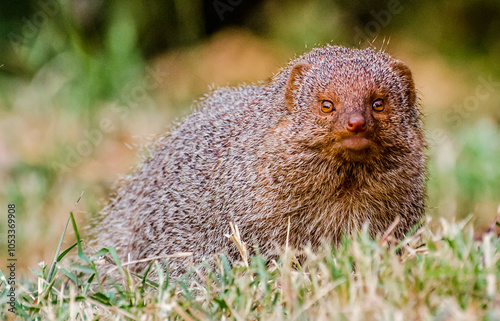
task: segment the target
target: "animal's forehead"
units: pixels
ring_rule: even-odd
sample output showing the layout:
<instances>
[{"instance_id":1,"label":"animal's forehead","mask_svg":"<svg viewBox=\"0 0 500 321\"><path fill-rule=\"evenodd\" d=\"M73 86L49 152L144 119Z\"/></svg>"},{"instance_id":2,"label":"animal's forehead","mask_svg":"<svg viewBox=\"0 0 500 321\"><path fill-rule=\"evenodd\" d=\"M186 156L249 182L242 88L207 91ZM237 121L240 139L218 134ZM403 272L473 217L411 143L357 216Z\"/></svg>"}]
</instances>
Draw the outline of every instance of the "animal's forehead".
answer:
<instances>
[{"instance_id":1,"label":"animal's forehead","mask_svg":"<svg viewBox=\"0 0 500 321\"><path fill-rule=\"evenodd\" d=\"M380 80L391 73L390 63L394 60L386 54L369 49L362 50L328 46L324 48L319 48L310 52L305 58L325 76L329 77L337 77L345 79L360 78L372 78Z\"/></svg>"},{"instance_id":2,"label":"animal's forehead","mask_svg":"<svg viewBox=\"0 0 500 321\"><path fill-rule=\"evenodd\" d=\"M333 77L325 84L324 88L323 93L328 94L332 94L337 97L343 97L343 99L348 99L348 97L366 97L383 88L374 78L365 73L349 73L344 76L340 77Z\"/></svg>"},{"instance_id":3,"label":"animal's forehead","mask_svg":"<svg viewBox=\"0 0 500 321\"><path fill-rule=\"evenodd\" d=\"M323 80L323 87L329 91L343 96L348 94L361 95L366 95L375 91L387 89L390 85L392 77L392 71L387 64L378 62L371 63L365 59L355 59L357 58L347 59L344 58L337 61L333 64L327 62L319 66L320 74L319 78Z\"/></svg>"},{"instance_id":4,"label":"animal's forehead","mask_svg":"<svg viewBox=\"0 0 500 321\"><path fill-rule=\"evenodd\" d=\"M359 77L364 78L378 78L390 72L389 64L384 61L373 59L369 59L370 57L361 58L353 57L354 58L346 57L340 57L337 59L333 58L333 59L325 61L321 64L320 68L325 68L334 76L338 76L348 78L355 78Z\"/></svg>"},{"instance_id":5,"label":"animal's forehead","mask_svg":"<svg viewBox=\"0 0 500 321\"><path fill-rule=\"evenodd\" d=\"M322 48L317 48L306 54L307 58L313 62L318 62L327 60L331 63L335 64L335 62L348 61L354 63L361 64L365 63L370 64L377 62L387 62L391 60L390 56L382 52L377 51L370 49L350 49L342 47L331 46L327 46Z\"/></svg>"}]
</instances>

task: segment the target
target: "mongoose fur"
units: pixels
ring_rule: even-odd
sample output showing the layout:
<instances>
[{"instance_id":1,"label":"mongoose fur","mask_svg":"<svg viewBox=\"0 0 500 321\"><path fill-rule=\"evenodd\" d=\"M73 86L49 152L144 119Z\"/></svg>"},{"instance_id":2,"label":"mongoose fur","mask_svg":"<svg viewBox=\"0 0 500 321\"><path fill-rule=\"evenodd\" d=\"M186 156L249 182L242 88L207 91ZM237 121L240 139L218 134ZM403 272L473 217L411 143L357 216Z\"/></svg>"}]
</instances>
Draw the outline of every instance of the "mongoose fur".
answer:
<instances>
[{"instance_id":1,"label":"mongoose fur","mask_svg":"<svg viewBox=\"0 0 500 321\"><path fill-rule=\"evenodd\" d=\"M395 231L396 237L403 237L425 214L425 146L420 109L411 72L405 64L382 52L371 49L360 50L328 45L310 51L293 60L265 84L215 89L198 103L198 109L168 133L161 136L155 143L149 156L118 188L115 196L102 211L102 219L94 232L96 248L113 246L124 261L183 252L192 252L195 262L221 252L234 259L239 257L236 247L224 234L230 233L230 221L239 227L243 242L257 246L261 254L272 255L276 245L284 245L290 220L289 245L299 248L305 245L318 246L323 239L337 244L343 233L349 234L368 223L371 235L382 234L399 215L401 220ZM182 264L176 264L174 270L183 271ZM137 265L137 271L146 265Z\"/></svg>"}]
</instances>

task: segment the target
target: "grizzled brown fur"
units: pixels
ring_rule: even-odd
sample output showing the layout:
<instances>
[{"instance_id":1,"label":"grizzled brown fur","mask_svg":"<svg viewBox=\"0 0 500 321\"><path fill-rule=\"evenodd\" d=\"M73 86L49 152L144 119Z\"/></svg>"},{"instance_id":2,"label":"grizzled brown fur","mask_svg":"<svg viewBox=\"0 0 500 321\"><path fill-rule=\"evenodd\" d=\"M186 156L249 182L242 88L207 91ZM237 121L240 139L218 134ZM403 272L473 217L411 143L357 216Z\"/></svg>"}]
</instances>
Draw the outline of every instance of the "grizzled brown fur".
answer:
<instances>
[{"instance_id":1,"label":"grizzled brown fur","mask_svg":"<svg viewBox=\"0 0 500 321\"><path fill-rule=\"evenodd\" d=\"M405 64L381 52L370 49L360 50L328 45L311 51L292 61L266 84L214 90L199 103L198 110L169 132L158 139L150 155L118 189L116 195L102 212L102 219L96 231L96 247L115 246L124 261L129 253L132 260L180 252L193 252L195 261L221 252L237 259L237 249L224 234L230 233L229 221L239 226L243 241L257 245L261 253L272 254L276 244L284 245L290 218L289 244L297 248L310 244L316 247L323 239L337 243L343 233L350 233L368 223L372 236L382 232L400 215L401 221L396 230L396 237L402 237L424 215L425 145L421 124L421 117L411 72Z\"/></svg>"}]
</instances>

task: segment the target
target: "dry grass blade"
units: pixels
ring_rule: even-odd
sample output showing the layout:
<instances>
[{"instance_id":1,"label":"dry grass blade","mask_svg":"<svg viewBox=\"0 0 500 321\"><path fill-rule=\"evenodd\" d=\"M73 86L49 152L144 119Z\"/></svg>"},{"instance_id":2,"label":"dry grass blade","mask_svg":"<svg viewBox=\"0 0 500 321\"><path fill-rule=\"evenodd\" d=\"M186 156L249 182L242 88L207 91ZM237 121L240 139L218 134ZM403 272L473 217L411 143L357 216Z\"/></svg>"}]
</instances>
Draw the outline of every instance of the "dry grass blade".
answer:
<instances>
[{"instance_id":1,"label":"dry grass blade","mask_svg":"<svg viewBox=\"0 0 500 321\"><path fill-rule=\"evenodd\" d=\"M399 223L400 223L401 219L398 215L393 222L391 224L386 230L380 240L379 245L382 246L386 245L388 241L389 237Z\"/></svg>"},{"instance_id":2,"label":"dry grass blade","mask_svg":"<svg viewBox=\"0 0 500 321\"><path fill-rule=\"evenodd\" d=\"M231 235L227 234L224 235L234 242L239 251L240 255L245 266L248 267L249 265L248 260L249 262L249 258L248 251L246 245L246 243L241 240L241 237L237 225L230 221L230 225L232 233Z\"/></svg>"},{"instance_id":3,"label":"dry grass blade","mask_svg":"<svg viewBox=\"0 0 500 321\"><path fill-rule=\"evenodd\" d=\"M125 317L132 319L136 319L135 316L130 313L123 310L115 306L108 306L104 304L103 304L97 300L91 298L87 299L92 302L92 304L101 308L101 309L106 311L107 310L113 313L118 314Z\"/></svg>"},{"instance_id":4,"label":"dry grass blade","mask_svg":"<svg viewBox=\"0 0 500 321\"><path fill-rule=\"evenodd\" d=\"M324 297L330 292L341 284L347 282L344 280L341 280L334 282L323 288L309 301L304 303L303 307L291 318L291 320L295 320L297 319L306 311L318 301L322 298Z\"/></svg>"},{"instance_id":5,"label":"dry grass blade","mask_svg":"<svg viewBox=\"0 0 500 321\"><path fill-rule=\"evenodd\" d=\"M183 320L194 321L196 320L194 319L185 312L179 305L175 303L173 306L173 308L177 314L179 314Z\"/></svg>"},{"instance_id":6,"label":"dry grass blade","mask_svg":"<svg viewBox=\"0 0 500 321\"><path fill-rule=\"evenodd\" d=\"M286 240L286 250L288 251L289 246L289 242L290 226L290 217L288 217L287 231Z\"/></svg>"},{"instance_id":7,"label":"dry grass blade","mask_svg":"<svg viewBox=\"0 0 500 321\"><path fill-rule=\"evenodd\" d=\"M177 253L170 255L166 255L151 257L143 259L131 261L124 263L122 263L122 267L139 263L147 262L155 260L165 259L174 258L182 258L192 256L193 252L180 252L182 253ZM118 265L108 270L108 274L118 269Z\"/></svg>"}]
</instances>

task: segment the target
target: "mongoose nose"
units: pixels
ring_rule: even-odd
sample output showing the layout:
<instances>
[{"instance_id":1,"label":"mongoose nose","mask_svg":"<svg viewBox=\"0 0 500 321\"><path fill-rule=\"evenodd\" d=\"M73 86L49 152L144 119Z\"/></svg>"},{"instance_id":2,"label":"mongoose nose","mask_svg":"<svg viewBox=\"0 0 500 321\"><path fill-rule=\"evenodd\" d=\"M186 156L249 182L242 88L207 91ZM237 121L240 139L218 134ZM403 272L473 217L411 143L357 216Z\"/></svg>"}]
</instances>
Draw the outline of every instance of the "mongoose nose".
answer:
<instances>
[{"instance_id":1,"label":"mongoose nose","mask_svg":"<svg viewBox=\"0 0 500 321\"><path fill-rule=\"evenodd\" d=\"M354 115L349 118L349 119L346 126L349 131L357 133L366 131L366 122L363 116L359 115Z\"/></svg>"}]
</instances>

